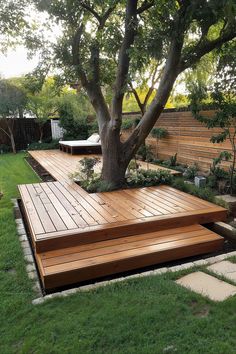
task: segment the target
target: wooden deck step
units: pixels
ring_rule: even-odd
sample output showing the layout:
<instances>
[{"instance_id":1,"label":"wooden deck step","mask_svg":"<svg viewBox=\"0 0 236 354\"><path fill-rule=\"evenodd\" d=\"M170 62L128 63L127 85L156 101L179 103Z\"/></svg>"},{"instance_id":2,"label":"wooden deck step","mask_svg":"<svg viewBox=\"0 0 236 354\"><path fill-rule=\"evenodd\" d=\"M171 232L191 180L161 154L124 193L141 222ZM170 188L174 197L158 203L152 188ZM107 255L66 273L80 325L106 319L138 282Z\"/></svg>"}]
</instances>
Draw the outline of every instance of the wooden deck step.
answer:
<instances>
[{"instance_id":1,"label":"wooden deck step","mask_svg":"<svg viewBox=\"0 0 236 354\"><path fill-rule=\"evenodd\" d=\"M196 224L190 226L130 236L71 247L54 250L36 254L37 261L42 280L46 289L54 288L97 278L130 270L178 259L200 254L212 252L219 250L223 246L224 239L218 235L200 225Z\"/></svg>"}]
</instances>

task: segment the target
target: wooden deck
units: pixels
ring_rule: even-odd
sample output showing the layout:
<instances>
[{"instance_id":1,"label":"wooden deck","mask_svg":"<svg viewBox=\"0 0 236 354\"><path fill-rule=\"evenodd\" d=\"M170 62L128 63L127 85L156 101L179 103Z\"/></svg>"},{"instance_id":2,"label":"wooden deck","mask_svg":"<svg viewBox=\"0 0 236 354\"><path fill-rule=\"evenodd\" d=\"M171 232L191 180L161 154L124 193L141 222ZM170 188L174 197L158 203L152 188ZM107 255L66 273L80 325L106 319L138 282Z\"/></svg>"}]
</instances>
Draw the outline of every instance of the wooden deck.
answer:
<instances>
[{"instance_id":1,"label":"wooden deck","mask_svg":"<svg viewBox=\"0 0 236 354\"><path fill-rule=\"evenodd\" d=\"M69 179L68 175L78 162L78 156L73 156L55 151L34 151L32 155L57 181L53 182L24 185L19 186L23 207L43 284L47 289L70 284L103 276L162 262L217 250L222 246L222 238L199 225L226 219L226 210L220 207L167 186L150 187L109 192L89 194Z\"/></svg>"},{"instance_id":2,"label":"wooden deck","mask_svg":"<svg viewBox=\"0 0 236 354\"><path fill-rule=\"evenodd\" d=\"M80 166L79 161L89 155L71 155L66 153L59 150L44 150L40 151L30 151L29 153L35 160L39 162L41 166L45 168L49 173L51 175L57 180L70 180L70 174L75 172L79 170ZM180 175L181 173L177 171L160 166L141 161L138 161L142 169L163 170L169 171L172 175ZM95 157L100 158L101 162L95 166L95 172L100 172L102 166L102 155L93 154L88 157Z\"/></svg>"}]
</instances>

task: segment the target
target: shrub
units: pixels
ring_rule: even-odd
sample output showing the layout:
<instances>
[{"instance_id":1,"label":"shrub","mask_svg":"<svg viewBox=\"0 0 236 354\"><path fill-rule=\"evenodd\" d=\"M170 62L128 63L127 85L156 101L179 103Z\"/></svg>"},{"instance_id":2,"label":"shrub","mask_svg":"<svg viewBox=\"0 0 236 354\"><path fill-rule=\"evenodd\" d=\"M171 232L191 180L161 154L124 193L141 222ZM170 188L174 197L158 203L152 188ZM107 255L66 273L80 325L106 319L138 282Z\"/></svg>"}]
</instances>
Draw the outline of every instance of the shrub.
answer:
<instances>
[{"instance_id":1,"label":"shrub","mask_svg":"<svg viewBox=\"0 0 236 354\"><path fill-rule=\"evenodd\" d=\"M151 145L147 145L143 144L143 146L142 144L137 152L137 157L144 161L148 161L149 162L153 160L154 154L153 156Z\"/></svg>"},{"instance_id":2,"label":"shrub","mask_svg":"<svg viewBox=\"0 0 236 354\"><path fill-rule=\"evenodd\" d=\"M66 140L72 140L76 139L81 140L88 138L88 130L89 126L87 122L87 118L89 113L89 104L87 98L82 94L78 95L72 94L67 94L63 96L58 105L58 112L60 119L60 125L65 131L63 139Z\"/></svg>"},{"instance_id":3,"label":"shrub","mask_svg":"<svg viewBox=\"0 0 236 354\"><path fill-rule=\"evenodd\" d=\"M4 144L0 144L0 153L2 154L3 153L7 153L11 151L11 150L10 146Z\"/></svg>"},{"instance_id":4,"label":"shrub","mask_svg":"<svg viewBox=\"0 0 236 354\"><path fill-rule=\"evenodd\" d=\"M133 170L133 171L137 171L139 169L140 165L136 160L131 160L128 166L128 168L127 168L129 172Z\"/></svg>"},{"instance_id":5,"label":"shrub","mask_svg":"<svg viewBox=\"0 0 236 354\"><path fill-rule=\"evenodd\" d=\"M85 181L82 183L82 187L88 192L90 193L101 192L105 192L110 191L114 189L113 185L102 180L100 176L98 176L93 180L89 182Z\"/></svg>"},{"instance_id":6,"label":"shrub","mask_svg":"<svg viewBox=\"0 0 236 354\"><path fill-rule=\"evenodd\" d=\"M78 169L78 171L73 172L75 173L70 174L70 178L74 179L78 179L82 185L83 180L89 182L94 180L96 176L98 175L94 173L94 168L97 163L101 161L100 160L99 158L91 158L85 157L79 161L80 166Z\"/></svg>"},{"instance_id":7,"label":"shrub","mask_svg":"<svg viewBox=\"0 0 236 354\"><path fill-rule=\"evenodd\" d=\"M176 167L177 163L177 152L176 154L170 157L170 159L162 161L162 165L169 168L174 167Z\"/></svg>"},{"instance_id":8,"label":"shrub","mask_svg":"<svg viewBox=\"0 0 236 354\"><path fill-rule=\"evenodd\" d=\"M169 171L161 170L156 171L154 170L146 170L140 169L135 172L136 171L130 171L130 173L128 177L127 178L127 182L128 186L132 187L153 186L163 184L171 184L173 178Z\"/></svg>"},{"instance_id":9,"label":"shrub","mask_svg":"<svg viewBox=\"0 0 236 354\"><path fill-rule=\"evenodd\" d=\"M183 174L186 179L193 180L194 178L197 174L198 168L196 164L195 164L188 166L186 170L184 172L184 174Z\"/></svg>"},{"instance_id":10,"label":"shrub","mask_svg":"<svg viewBox=\"0 0 236 354\"><path fill-rule=\"evenodd\" d=\"M129 118L125 118L127 119L123 119L122 124L122 129L124 130L128 130L132 128L134 124L134 120Z\"/></svg>"},{"instance_id":11,"label":"shrub","mask_svg":"<svg viewBox=\"0 0 236 354\"><path fill-rule=\"evenodd\" d=\"M85 140L88 138L89 134L89 127L86 121L86 119L81 119L77 120L71 119L67 119L67 120L66 124L62 119L60 122L60 126L64 128L62 129L65 129L65 134L64 132L63 139L66 140Z\"/></svg>"},{"instance_id":12,"label":"shrub","mask_svg":"<svg viewBox=\"0 0 236 354\"><path fill-rule=\"evenodd\" d=\"M178 189L182 191L198 197L205 200L216 203L215 194L212 190L212 189L208 187L200 188L192 184L189 184L185 182L183 178L175 178L172 183L172 187Z\"/></svg>"},{"instance_id":13,"label":"shrub","mask_svg":"<svg viewBox=\"0 0 236 354\"><path fill-rule=\"evenodd\" d=\"M59 147L59 140L54 140L49 143L44 143L34 142L28 145L27 151L28 150L45 150L58 149Z\"/></svg>"}]
</instances>

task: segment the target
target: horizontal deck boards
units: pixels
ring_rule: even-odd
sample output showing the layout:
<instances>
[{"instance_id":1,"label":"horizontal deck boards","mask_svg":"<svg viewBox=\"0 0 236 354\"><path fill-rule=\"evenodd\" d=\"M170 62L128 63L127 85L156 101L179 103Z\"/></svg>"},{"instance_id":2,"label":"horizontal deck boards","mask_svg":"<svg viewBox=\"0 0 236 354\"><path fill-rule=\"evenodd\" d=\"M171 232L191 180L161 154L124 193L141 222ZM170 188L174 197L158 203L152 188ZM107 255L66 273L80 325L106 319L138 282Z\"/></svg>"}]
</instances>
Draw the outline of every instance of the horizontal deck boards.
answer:
<instances>
[{"instance_id":1,"label":"horizontal deck boards","mask_svg":"<svg viewBox=\"0 0 236 354\"><path fill-rule=\"evenodd\" d=\"M29 154L43 167L47 170L49 174L53 176L57 180L65 180L70 181L70 175L77 171L80 168L79 161L85 157L88 157L88 155L71 155L61 151L57 150L42 150L38 151L29 151ZM177 171L164 167L156 165L142 161L138 161L138 163L142 169L163 170L169 171L173 175L180 175L181 173ZM95 172L100 172L102 165L102 155L93 154L89 157L96 157L100 159L100 163L95 166Z\"/></svg>"},{"instance_id":2,"label":"horizontal deck boards","mask_svg":"<svg viewBox=\"0 0 236 354\"><path fill-rule=\"evenodd\" d=\"M105 241L48 252L38 253L38 260L44 284L48 288L56 287L104 276L163 262L188 256L201 253L205 253L218 250L222 246L223 238L203 227L199 225L193 225L185 227L162 231L137 235L129 237L125 237L114 240Z\"/></svg>"},{"instance_id":3,"label":"horizontal deck boards","mask_svg":"<svg viewBox=\"0 0 236 354\"><path fill-rule=\"evenodd\" d=\"M168 227L185 226L190 224L211 222L224 219L226 215L225 209L167 186L149 187L92 194L87 193L74 183L57 181L23 186L19 187L27 218L32 227L34 240L37 250L43 250L69 246L78 243L87 243L92 240L97 241L118 237L123 234L131 235L137 233L139 228L142 233L147 227L151 231Z\"/></svg>"}]
</instances>

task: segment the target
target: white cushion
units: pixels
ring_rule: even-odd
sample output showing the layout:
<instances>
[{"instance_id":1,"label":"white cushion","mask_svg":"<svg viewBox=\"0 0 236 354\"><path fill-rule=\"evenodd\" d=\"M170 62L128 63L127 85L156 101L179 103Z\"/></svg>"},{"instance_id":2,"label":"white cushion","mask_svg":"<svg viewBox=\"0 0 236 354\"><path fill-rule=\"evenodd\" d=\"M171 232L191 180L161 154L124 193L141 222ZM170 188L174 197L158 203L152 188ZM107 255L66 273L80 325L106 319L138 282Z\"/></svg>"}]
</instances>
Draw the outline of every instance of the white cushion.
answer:
<instances>
[{"instance_id":1,"label":"white cushion","mask_svg":"<svg viewBox=\"0 0 236 354\"><path fill-rule=\"evenodd\" d=\"M99 134L95 133L91 135L87 140L88 141L94 143L98 143L100 139L100 138Z\"/></svg>"},{"instance_id":2,"label":"white cushion","mask_svg":"<svg viewBox=\"0 0 236 354\"><path fill-rule=\"evenodd\" d=\"M91 142L87 140L79 140L77 141L60 141L60 144L63 145L73 147L81 147L85 146L83 147L96 146L101 146L101 143L100 142L96 143Z\"/></svg>"}]
</instances>

